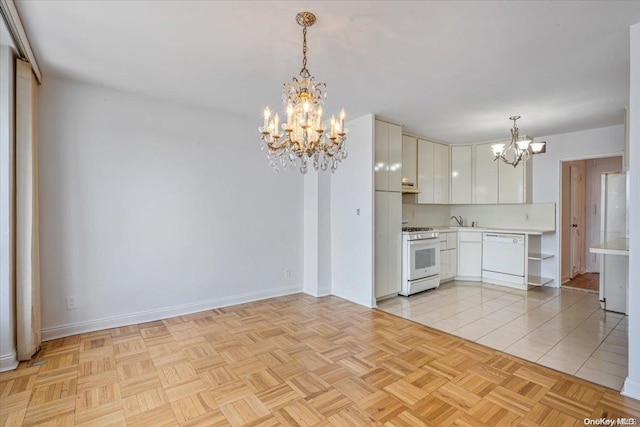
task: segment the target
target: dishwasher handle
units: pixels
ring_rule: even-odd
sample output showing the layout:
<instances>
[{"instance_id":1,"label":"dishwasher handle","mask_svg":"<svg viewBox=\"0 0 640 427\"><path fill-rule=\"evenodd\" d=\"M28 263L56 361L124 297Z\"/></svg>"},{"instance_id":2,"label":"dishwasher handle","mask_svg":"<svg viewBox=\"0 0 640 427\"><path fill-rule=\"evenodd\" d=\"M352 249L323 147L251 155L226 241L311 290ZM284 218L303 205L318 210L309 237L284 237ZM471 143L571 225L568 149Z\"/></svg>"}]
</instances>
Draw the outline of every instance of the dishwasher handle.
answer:
<instances>
[{"instance_id":1,"label":"dishwasher handle","mask_svg":"<svg viewBox=\"0 0 640 427\"><path fill-rule=\"evenodd\" d=\"M483 240L486 242L508 243L517 244L524 244L524 235L518 234L489 233L484 233Z\"/></svg>"}]
</instances>

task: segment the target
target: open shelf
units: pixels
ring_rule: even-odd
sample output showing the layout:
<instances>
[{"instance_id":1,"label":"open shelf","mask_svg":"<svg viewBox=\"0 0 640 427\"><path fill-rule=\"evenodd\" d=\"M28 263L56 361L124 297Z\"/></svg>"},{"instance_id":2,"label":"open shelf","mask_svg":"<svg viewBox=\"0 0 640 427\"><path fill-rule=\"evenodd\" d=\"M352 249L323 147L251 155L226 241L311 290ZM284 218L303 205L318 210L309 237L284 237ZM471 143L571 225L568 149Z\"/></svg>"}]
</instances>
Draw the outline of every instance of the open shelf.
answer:
<instances>
[{"instance_id":1,"label":"open shelf","mask_svg":"<svg viewBox=\"0 0 640 427\"><path fill-rule=\"evenodd\" d=\"M533 252L528 254L528 259L533 260L541 260L548 259L553 257L553 254L541 253L537 253Z\"/></svg>"},{"instance_id":2,"label":"open shelf","mask_svg":"<svg viewBox=\"0 0 640 427\"><path fill-rule=\"evenodd\" d=\"M529 275L528 278L527 283L528 285L537 286L542 286L550 282L554 279L550 278L542 277L541 276Z\"/></svg>"}]
</instances>

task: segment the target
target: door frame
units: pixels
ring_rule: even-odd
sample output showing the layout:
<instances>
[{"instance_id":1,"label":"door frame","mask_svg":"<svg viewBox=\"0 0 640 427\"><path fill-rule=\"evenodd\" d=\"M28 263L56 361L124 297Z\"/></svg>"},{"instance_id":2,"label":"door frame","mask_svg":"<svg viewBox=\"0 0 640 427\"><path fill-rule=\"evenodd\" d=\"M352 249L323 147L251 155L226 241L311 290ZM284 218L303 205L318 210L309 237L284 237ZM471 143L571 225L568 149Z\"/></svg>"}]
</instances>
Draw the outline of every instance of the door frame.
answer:
<instances>
[{"instance_id":1,"label":"door frame","mask_svg":"<svg viewBox=\"0 0 640 427\"><path fill-rule=\"evenodd\" d=\"M562 237L562 216L563 212L562 205L562 197L563 193L562 188L563 181L562 176L562 166L563 162L568 162L584 160L590 160L622 156L624 160L624 153L620 151L616 152L600 154L583 157L571 157L559 159L557 161L557 173L558 179L557 183L556 214L556 233L557 237L556 242L557 259L556 266L556 279L557 287L559 288L563 285L562 278L562 248L564 243Z\"/></svg>"},{"instance_id":2,"label":"door frame","mask_svg":"<svg viewBox=\"0 0 640 427\"><path fill-rule=\"evenodd\" d=\"M568 226L571 227L570 234L569 251L571 260L569 274L570 280L586 271L584 256L586 241L585 237L586 229L586 204L584 203L586 198L586 170L588 166L586 161L580 160L585 167L579 167L573 164L569 165L570 193L569 200L570 218ZM581 169L581 184L577 186L575 171ZM562 226L567 226L567 224L562 224ZM580 197L583 197L580 203Z\"/></svg>"}]
</instances>

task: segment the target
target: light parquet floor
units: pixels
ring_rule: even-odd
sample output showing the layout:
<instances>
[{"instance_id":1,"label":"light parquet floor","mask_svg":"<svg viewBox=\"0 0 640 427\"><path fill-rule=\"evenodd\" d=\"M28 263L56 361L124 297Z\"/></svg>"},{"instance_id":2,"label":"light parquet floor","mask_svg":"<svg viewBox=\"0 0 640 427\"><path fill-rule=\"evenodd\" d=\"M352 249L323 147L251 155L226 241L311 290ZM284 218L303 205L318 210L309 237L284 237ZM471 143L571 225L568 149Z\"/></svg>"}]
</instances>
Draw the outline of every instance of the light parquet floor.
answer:
<instances>
[{"instance_id":1,"label":"light parquet floor","mask_svg":"<svg viewBox=\"0 0 640 427\"><path fill-rule=\"evenodd\" d=\"M298 294L148 323L95 332L46 342L36 359L48 361L41 367L23 363L17 370L0 374L0 426L219 426L334 425L338 426L503 425L543 426L582 425L585 418L640 417L640 402L603 387L523 360L489 348L377 310L370 310L335 297L316 298Z\"/></svg>"}]
</instances>

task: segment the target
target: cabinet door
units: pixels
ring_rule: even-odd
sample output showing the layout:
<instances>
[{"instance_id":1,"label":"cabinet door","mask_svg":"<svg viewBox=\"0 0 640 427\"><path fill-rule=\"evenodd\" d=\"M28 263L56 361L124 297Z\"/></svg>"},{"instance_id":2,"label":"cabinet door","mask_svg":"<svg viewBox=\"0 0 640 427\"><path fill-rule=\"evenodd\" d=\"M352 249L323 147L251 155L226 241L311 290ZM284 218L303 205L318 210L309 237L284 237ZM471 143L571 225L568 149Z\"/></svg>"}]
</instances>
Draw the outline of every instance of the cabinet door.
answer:
<instances>
[{"instance_id":1,"label":"cabinet door","mask_svg":"<svg viewBox=\"0 0 640 427\"><path fill-rule=\"evenodd\" d=\"M388 124L388 190L401 192L402 176L402 131L400 125Z\"/></svg>"},{"instance_id":2,"label":"cabinet door","mask_svg":"<svg viewBox=\"0 0 640 427\"><path fill-rule=\"evenodd\" d=\"M482 244L475 242L466 242L460 241L459 244L458 274L459 276L470 277L481 277L482 273Z\"/></svg>"},{"instance_id":3,"label":"cabinet door","mask_svg":"<svg viewBox=\"0 0 640 427\"><path fill-rule=\"evenodd\" d=\"M451 204L472 204L472 146L451 146L451 189L450 200Z\"/></svg>"},{"instance_id":4,"label":"cabinet door","mask_svg":"<svg viewBox=\"0 0 640 427\"><path fill-rule=\"evenodd\" d=\"M375 286L374 284L376 298L387 295L389 271L389 259L388 255L389 241L389 193L382 191L375 191L375 254L374 258L375 262Z\"/></svg>"},{"instance_id":5,"label":"cabinet door","mask_svg":"<svg viewBox=\"0 0 640 427\"><path fill-rule=\"evenodd\" d=\"M407 183L411 183L417 186L417 138L408 136L402 136L402 168L403 182Z\"/></svg>"},{"instance_id":6,"label":"cabinet door","mask_svg":"<svg viewBox=\"0 0 640 427\"><path fill-rule=\"evenodd\" d=\"M445 250L441 250L440 253L440 280L441 282L449 278L449 272L450 270L448 252L450 251Z\"/></svg>"},{"instance_id":7,"label":"cabinet door","mask_svg":"<svg viewBox=\"0 0 640 427\"><path fill-rule=\"evenodd\" d=\"M416 198L418 203L430 204L434 203L434 146L435 144L429 141L418 139L417 143L418 145L418 187L421 191Z\"/></svg>"},{"instance_id":8,"label":"cabinet door","mask_svg":"<svg viewBox=\"0 0 640 427\"><path fill-rule=\"evenodd\" d=\"M375 160L374 165L375 185L375 189L385 191L389 189L388 172L388 152L389 130L389 125L385 122L377 120L375 122Z\"/></svg>"},{"instance_id":9,"label":"cabinet door","mask_svg":"<svg viewBox=\"0 0 640 427\"><path fill-rule=\"evenodd\" d=\"M480 144L475 146L476 153L475 156L475 166L474 203L479 204L494 204L498 203L498 162L503 163L499 160L494 162L494 156L491 149L492 142L488 144Z\"/></svg>"},{"instance_id":10,"label":"cabinet door","mask_svg":"<svg viewBox=\"0 0 640 427\"><path fill-rule=\"evenodd\" d=\"M525 174L524 170L525 166L523 162L514 167L499 160L498 173L498 203L502 204L509 203L524 203L524 180Z\"/></svg>"},{"instance_id":11,"label":"cabinet door","mask_svg":"<svg viewBox=\"0 0 640 427\"><path fill-rule=\"evenodd\" d=\"M455 232L448 232L450 233L446 233L447 243L447 249L455 249L457 246L457 233Z\"/></svg>"},{"instance_id":12,"label":"cabinet door","mask_svg":"<svg viewBox=\"0 0 640 427\"><path fill-rule=\"evenodd\" d=\"M402 230L402 194L398 192L390 192L388 195L388 222L387 226L388 234L388 254L387 252L388 269L387 294L396 294L400 292L401 288L401 276Z\"/></svg>"},{"instance_id":13,"label":"cabinet door","mask_svg":"<svg viewBox=\"0 0 640 427\"><path fill-rule=\"evenodd\" d=\"M449 204L449 147L445 145L434 143L434 163L433 167L434 173L434 203L439 204Z\"/></svg>"},{"instance_id":14,"label":"cabinet door","mask_svg":"<svg viewBox=\"0 0 640 427\"><path fill-rule=\"evenodd\" d=\"M448 250L449 254L449 269L450 277L455 277L457 270L457 251L454 249L450 249L452 250Z\"/></svg>"}]
</instances>

